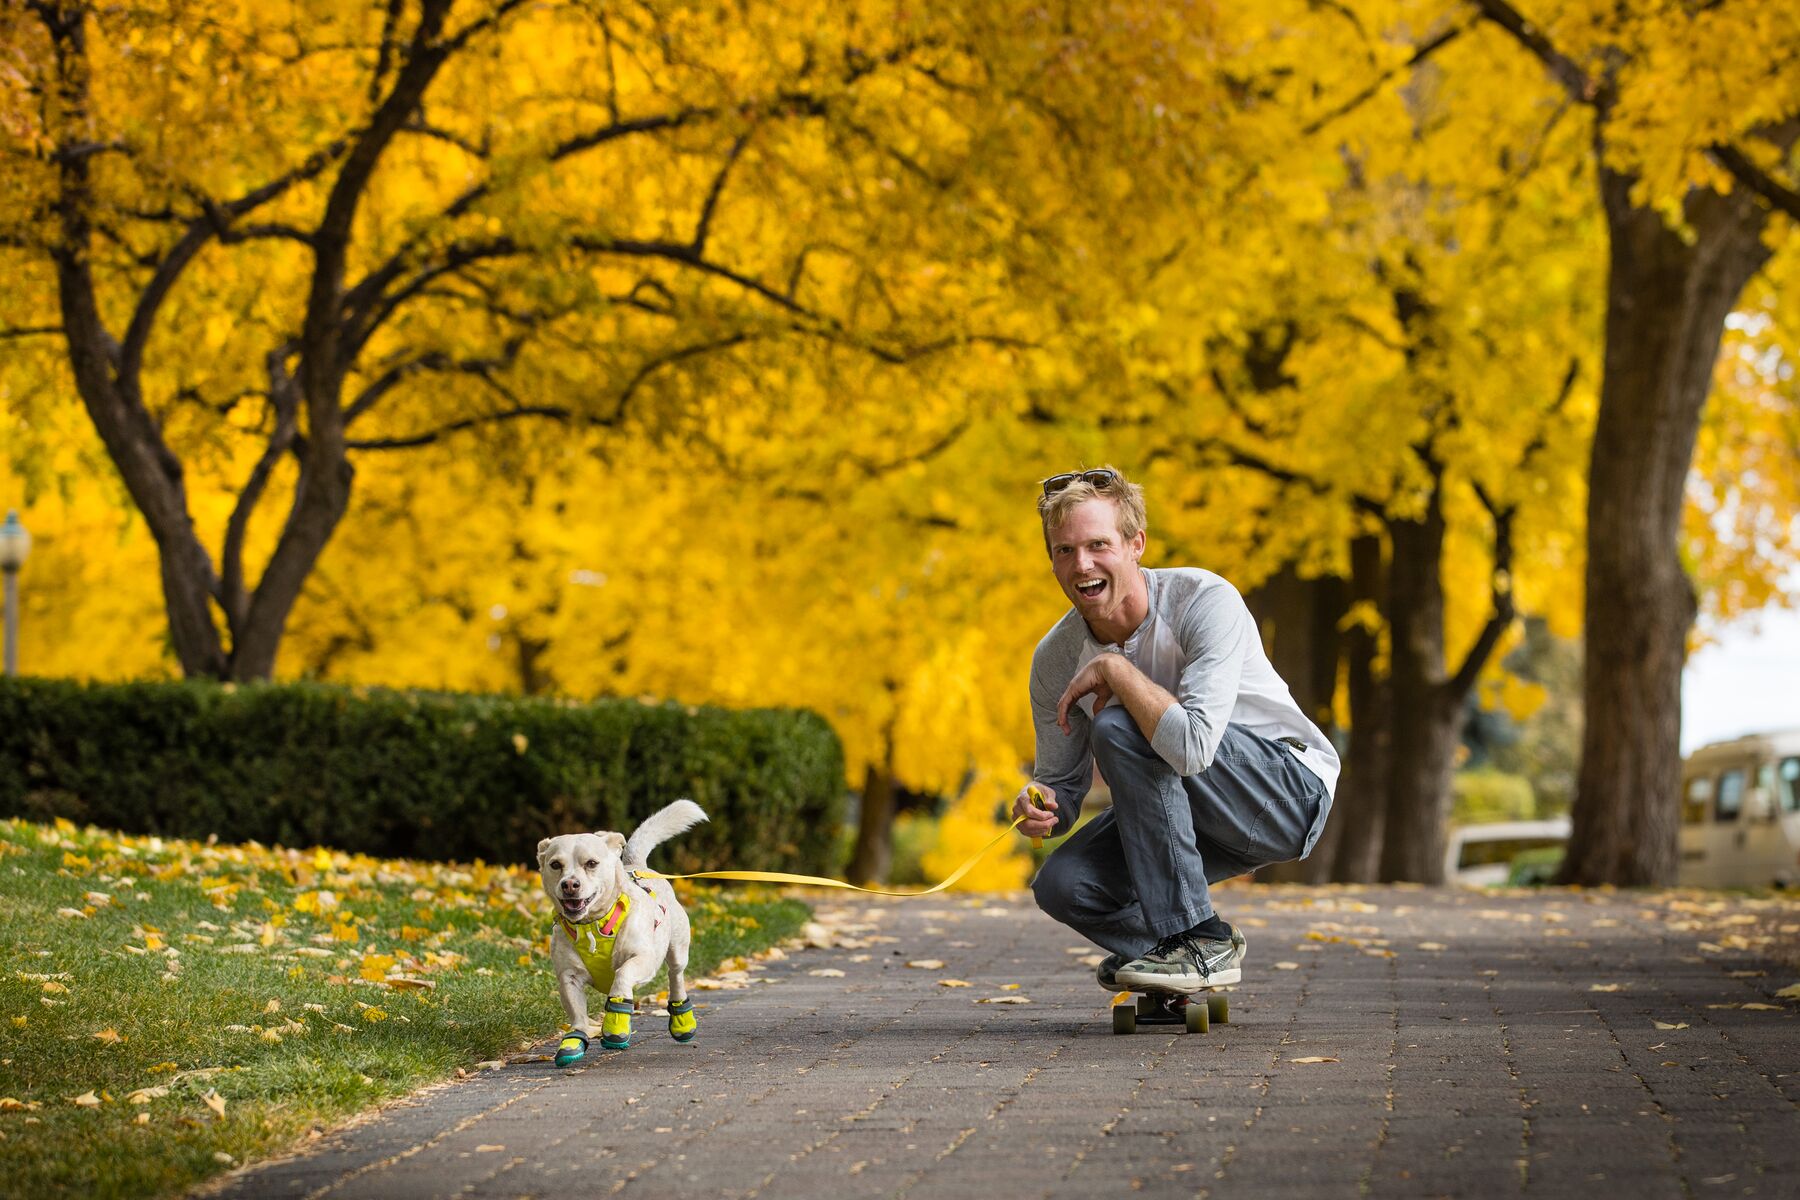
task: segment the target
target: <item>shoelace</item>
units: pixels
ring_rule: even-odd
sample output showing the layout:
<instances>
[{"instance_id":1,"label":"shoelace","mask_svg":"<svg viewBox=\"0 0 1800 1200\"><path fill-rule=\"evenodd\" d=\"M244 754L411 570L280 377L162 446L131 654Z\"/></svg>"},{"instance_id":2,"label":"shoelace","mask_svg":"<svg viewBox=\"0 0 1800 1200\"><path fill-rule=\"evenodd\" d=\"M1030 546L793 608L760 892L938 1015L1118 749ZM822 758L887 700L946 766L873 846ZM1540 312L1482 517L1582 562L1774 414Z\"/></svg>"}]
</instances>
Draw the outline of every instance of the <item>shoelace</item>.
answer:
<instances>
[{"instance_id":1,"label":"shoelace","mask_svg":"<svg viewBox=\"0 0 1800 1200\"><path fill-rule=\"evenodd\" d=\"M1210 978L1211 972L1201 945L1201 940L1185 932L1170 935L1160 940L1150 953L1164 957L1177 949L1189 951L1202 977Z\"/></svg>"}]
</instances>

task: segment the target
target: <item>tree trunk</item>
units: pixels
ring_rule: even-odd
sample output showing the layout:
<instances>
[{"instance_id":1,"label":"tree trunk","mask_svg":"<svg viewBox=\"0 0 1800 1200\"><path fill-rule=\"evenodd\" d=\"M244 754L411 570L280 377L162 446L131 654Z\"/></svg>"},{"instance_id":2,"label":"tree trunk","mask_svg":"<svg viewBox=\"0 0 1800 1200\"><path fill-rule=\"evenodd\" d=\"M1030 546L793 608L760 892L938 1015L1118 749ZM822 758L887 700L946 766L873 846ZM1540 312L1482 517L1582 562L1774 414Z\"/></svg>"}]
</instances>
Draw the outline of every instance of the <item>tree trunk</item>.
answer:
<instances>
[{"instance_id":1,"label":"tree trunk","mask_svg":"<svg viewBox=\"0 0 1800 1200\"><path fill-rule=\"evenodd\" d=\"M1302 578L1291 564L1244 598L1259 626L1266 653L1305 715L1327 733L1334 727L1333 706L1341 647L1339 624L1347 606L1347 590L1339 577ZM1259 868L1255 877L1258 882L1325 882L1331 871L1333 826L1328 822L1326 833L1307 860Z\"/></svg>"},{"instance_id":2,"label":"tree trunk","mask_svg":"<svg viewBox=\"0 0 1800 1200\"><path fill-rule=\"evenodd\" d=\"M1350 719L1349 741L1326 835L1336 834L1331 879L1340 882L1374 882L1378 876L1390 781L1390 757L1392 726L1392 699L1389 677L1376 671L1380 630L1359 622L1344 632ZM1351 545L1351 604L1369 604L1383 617L1387 612L1386 578L1382 542L1378 535L1360 535Z\"/></svg>"},{"instance_id":3,"label":"tree trunk","mask_svg":"<svg viewBox=\"0 0 1800 1200\"><path fill-rule=\"evenodd\" d=\"M1392 728L1389 790L1379 874L1382 881L1440 882L1459 707L1448 702L1444 644L1441 557L1445 530L1438 487L1435 482L1422 520L1389 520L1392 551L1390 574Z\"/></svg>"},{"instance_id":4,"label":"tree trunk","mask_svg":"<svg viewBox=\"0 0 1800 1200\"><path fill-rule=\"evenodd\" d=\"M1558 882L1582 884L1653 885L1674 882L1679 788L1680 678L1696 602L1678 553L1685 484L1726 318L1744 287L1770 254L1762 239L1767 213L1748 192L1694 191L1685 206L1692 242L1669 228L1655 210L1634 206L1629 195L1635 179L1602 168L1600 182L1611 238L1604 372L1589 474L1582 755L1569 849Z\"/></svg>"},{"instance_id":5,"label":"tree trunk","mask_svg":"<svg viewBox=\"0 0 1800 1200\"><path fill-rule=\"evenodd\" d=\"M855 849L848 871L848 881L861 887L886 880L891 864L891 834L894 811L895 789L891 763L879 765L872 762L866 771Z\"/></svg>"}]
</instances>

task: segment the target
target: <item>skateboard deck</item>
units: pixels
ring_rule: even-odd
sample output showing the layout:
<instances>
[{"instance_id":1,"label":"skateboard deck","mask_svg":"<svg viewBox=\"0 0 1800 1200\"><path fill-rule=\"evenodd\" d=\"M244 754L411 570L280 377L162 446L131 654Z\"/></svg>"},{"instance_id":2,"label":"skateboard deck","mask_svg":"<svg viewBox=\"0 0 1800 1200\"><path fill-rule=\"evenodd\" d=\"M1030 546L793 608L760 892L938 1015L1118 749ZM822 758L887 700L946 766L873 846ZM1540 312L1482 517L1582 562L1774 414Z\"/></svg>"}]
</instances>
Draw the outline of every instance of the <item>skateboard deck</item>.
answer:
<instances>
[{"instance_id":1,"label":"skateboard deck","mask_svg":"<svg viewBox=\"0 0 1800 1200\"><path fill-rule=\"evenodd\" d=\"M1122 991L1113 997L1111 1009L1113 1033L1118 1034L1133 1034L1141 1027L1178 1026L1186 1033L1207 1033L1212 1024L1229 1024L1229 1001L1221 988L1188 993L1157 989L1147 989L1140 992Z\"/></svg>"}]
</instances>

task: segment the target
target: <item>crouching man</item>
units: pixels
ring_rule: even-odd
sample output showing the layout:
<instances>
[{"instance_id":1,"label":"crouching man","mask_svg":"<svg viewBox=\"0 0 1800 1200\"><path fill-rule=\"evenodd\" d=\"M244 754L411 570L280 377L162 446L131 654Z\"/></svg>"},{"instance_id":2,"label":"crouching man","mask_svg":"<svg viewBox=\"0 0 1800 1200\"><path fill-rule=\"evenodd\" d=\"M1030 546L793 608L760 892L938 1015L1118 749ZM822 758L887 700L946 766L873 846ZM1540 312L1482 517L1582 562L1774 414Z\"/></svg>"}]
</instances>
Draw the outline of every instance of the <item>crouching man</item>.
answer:
<instances>
[{"instance_id":1,"label":"crouching man","mask_svg":"<svg viewBox=\"0 0 1800 1200\"><path fill-rule=\"evenodd\" d=\"M1190 992L1240 981L1247 940L1216 913L1208 886L1264 865L1306 857L1324 829L1340 762L1329 740L1302 712L1264 653L1251 615L1237 590L1219 575L1197 568L1142 569L1147 534L1143 490L1109 468L1055 475L1045 481L1038 505L1053 573L1073 607L1040 641L1031 665L1030 694L1036 734L1034 782L1014 800L1021 833L1036 837L1066 834L1074 827L1096 763L1111 791L1113 804L1050 855L1032 884L1042 910L1110 952L1096 971L1102 987Z\"/></svg>"}]
</instances>

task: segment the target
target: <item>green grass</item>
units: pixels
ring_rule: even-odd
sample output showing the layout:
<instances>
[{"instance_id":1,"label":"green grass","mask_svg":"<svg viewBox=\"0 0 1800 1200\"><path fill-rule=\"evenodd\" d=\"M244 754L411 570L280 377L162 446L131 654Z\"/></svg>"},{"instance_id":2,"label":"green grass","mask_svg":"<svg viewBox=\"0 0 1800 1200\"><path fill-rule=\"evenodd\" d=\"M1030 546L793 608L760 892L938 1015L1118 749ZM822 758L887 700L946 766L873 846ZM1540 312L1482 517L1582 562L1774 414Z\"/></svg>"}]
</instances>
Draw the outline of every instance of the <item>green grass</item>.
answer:
<instances>
[{"instance_id":1,"label":"green grass","mask_svg":"<svg viewBox=\"0 0 1800 1200\"><path fill-rule=\"evenodd\" d=\"M167 841L0 820L0 1163L10 1195L154 1196L177 1192L230 1166L269 1155L376 1103L550 1037L563 1022L548 964L549 905L533 870L378 860L349 855ZM794 934L810 914L806 906L761 889L705 890L678 883L696 931L691 973L706 973L727 957L751 954ZM661 1036L662 1021L641 1013L638 1037Z\"/></svg>"}]
</instances>

